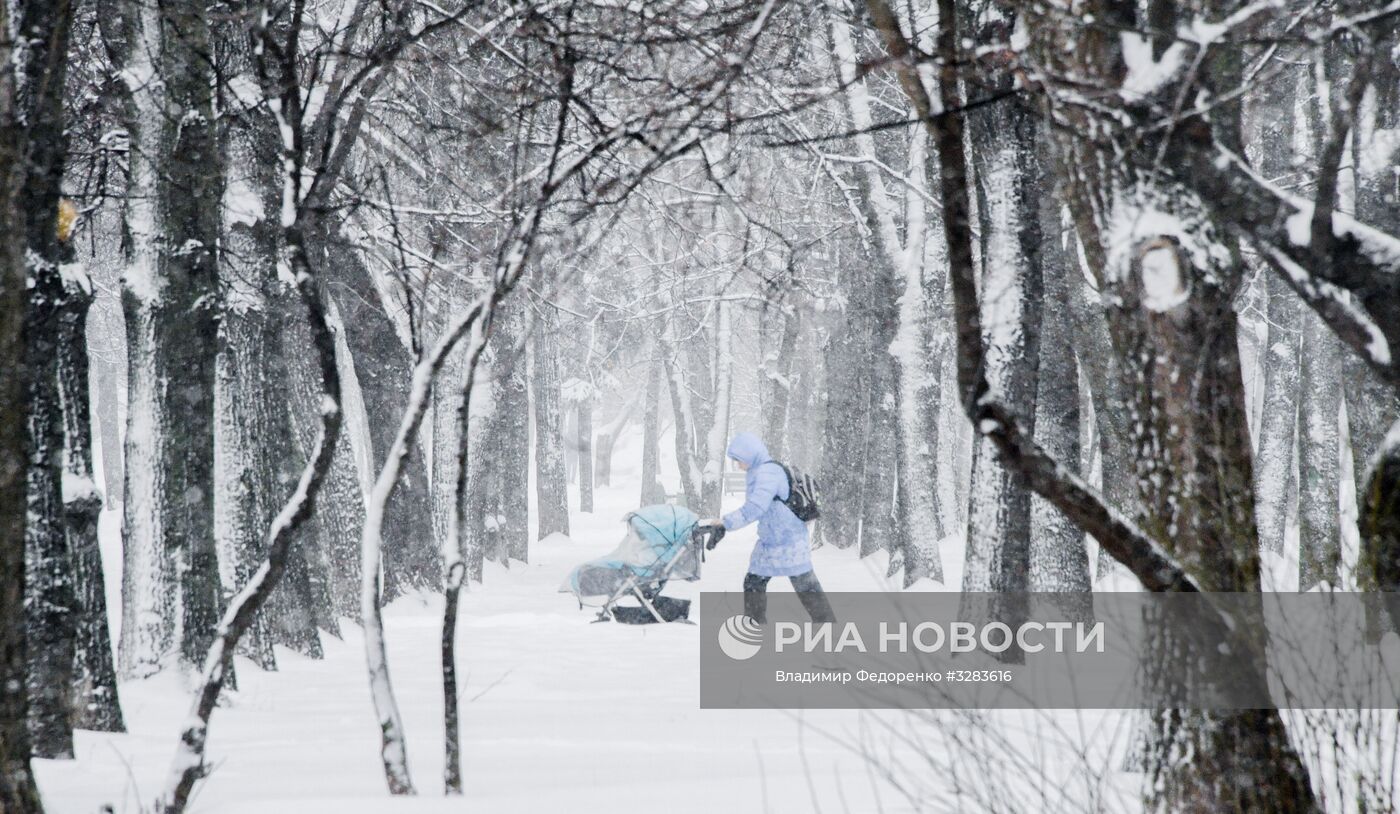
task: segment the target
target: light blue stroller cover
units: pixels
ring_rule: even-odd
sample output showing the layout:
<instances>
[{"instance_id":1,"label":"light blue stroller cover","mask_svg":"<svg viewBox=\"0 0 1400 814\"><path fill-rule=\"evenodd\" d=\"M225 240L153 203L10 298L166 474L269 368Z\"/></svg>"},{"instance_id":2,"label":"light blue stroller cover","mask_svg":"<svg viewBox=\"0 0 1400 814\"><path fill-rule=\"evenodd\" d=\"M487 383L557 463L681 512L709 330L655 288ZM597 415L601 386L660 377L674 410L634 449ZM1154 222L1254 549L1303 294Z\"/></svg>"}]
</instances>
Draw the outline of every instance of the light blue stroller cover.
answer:
<instances>
[{"instance_id":1,"label":"light blue stroller cover","mask_svg":"<svg viewBox=\"0 0 1400 814\"><path fill-rule=\"evenodd\" d=\"M697 545L691 542L691 533L700 518L687 508L666 504L660 504L641 508L625 517L628 533L620 545L607 555L585 562L572 570L559 590L574 593L582 603L587 599L607 602L625 591L629 582L643 588L672 579L695 580L700 578L700 558Z\"/></svg>"}]
</instances>

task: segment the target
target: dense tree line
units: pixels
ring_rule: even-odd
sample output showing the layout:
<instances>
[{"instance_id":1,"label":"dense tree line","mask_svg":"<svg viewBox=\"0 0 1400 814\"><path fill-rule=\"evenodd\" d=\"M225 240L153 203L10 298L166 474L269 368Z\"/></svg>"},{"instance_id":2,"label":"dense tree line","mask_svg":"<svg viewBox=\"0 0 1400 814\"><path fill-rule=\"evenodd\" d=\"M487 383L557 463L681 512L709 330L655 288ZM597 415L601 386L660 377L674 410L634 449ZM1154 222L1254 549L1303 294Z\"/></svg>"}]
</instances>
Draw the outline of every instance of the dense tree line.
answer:
<instances>
[{"instance_id":1,"label":"dense tree line","mask_svg":"<svg viewBox=\"0 0 1400 814\"><path fill-rule=\"evenodd\" d=\"M0 370L0 494L0 811L40 811L28 757L72 757L73 728L122 729L117 683L178 669L198 683L161 808L181 812L204 771L208 726L237 654L275 670L275 644L316 659L347 617L362 625L387 786L413 792L380 618L382 604L409 593L442 591L447 788L461 792L454 628L462 586L517 565L609 488L620 438L640 437L638 502L680 501L705 516L724 502L725 443L738 427L760 429L776 456L820 478L825 496L817 543L880 559L895 587L944 578L943 541L964 546L963 590L1011 594L1002 607L965 610L1014 618L1025 591L1088 592L1112 575L1151 590L1394 589L1400 582L1400 227L1395 186L1400 6L1372 3L948 0L923 3L484 3L180 3L16 0L4 4L0 102ZM1317 811L1316 768L1297 753L1279 709L1210 716L1157 710L1149 727L1147 802L1169 810ZM109 629L98 531L103 507L120 503L121 632ZM1288 585L1267 585L1265 564L1297 547ZM1356 564L1343 563L1352 522L1362 543ZM1355 521L1338 505L1354 492Z\"/></svg>"}]
</instances>

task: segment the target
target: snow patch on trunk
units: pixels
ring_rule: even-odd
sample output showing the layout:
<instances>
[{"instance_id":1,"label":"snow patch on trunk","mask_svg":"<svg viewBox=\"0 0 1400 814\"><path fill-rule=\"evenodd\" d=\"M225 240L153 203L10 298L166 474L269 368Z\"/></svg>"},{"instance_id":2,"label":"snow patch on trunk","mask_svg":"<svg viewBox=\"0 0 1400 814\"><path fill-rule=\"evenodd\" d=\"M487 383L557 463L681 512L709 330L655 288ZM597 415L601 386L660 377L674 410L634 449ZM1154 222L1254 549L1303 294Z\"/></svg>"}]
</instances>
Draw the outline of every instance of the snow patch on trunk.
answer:
<instances>
[{"instance_id":1,"label":"snow patch on trunk","mask_svg":"<svg viewBox=\"0 0 1400 814\"><path fill-rule=\"evenodd\" d=\"M1139 264L1143 290L1143 303L1149 310L1161 312L1177 307L1189 299L1189 288L1183 274L1175 247L1163 240L1146 246L1139 257Z\"/></svg>"}]
</instances>

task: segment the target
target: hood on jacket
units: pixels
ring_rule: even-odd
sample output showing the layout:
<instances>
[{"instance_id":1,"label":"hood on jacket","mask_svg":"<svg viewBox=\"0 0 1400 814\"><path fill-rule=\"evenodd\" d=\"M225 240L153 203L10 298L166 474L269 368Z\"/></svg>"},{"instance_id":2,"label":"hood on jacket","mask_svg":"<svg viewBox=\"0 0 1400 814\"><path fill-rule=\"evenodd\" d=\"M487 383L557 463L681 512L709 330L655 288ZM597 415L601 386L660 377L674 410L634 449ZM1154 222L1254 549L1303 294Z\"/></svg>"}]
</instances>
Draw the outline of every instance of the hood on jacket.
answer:
<instances>
[{"instance_id":1,"label":"hood on jacket","mask_svg":"<svg viewBox=\"0 0 1400 814\"><path fill-rule=\"evenodd\" d=\"M729 442L726 452L727 456L743 463L751 468L766 461L771 460L768 450L762 440L755 434L748 432L740 432Z\"/></svg>"}]
</instances>

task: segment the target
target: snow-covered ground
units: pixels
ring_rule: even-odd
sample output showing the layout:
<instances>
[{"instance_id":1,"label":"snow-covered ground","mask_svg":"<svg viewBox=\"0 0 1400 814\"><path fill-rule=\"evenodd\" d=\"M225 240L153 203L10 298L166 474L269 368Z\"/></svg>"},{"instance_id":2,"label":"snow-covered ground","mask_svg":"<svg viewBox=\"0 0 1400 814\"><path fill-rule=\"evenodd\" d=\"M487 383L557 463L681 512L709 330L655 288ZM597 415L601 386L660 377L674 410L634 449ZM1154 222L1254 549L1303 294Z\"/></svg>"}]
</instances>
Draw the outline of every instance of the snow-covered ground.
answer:
<instances>
[{"instance_id":1,"label":"snow-covered ground","mask_svg":"<svg viewBox=\"0 0 1400 814\"><path fill-rule=\"evenodd\" d=\"M489 566L484 582L464 597L459 626L466 798L444 798L439 658L440 598L426 595L397 600L385 612L393 680L405 721L416 799L390 799L385 790L358 626L344 619L344 641L325 636L326 658L317 662L280 649L277 672L263 672L239 659L238 686L213 716L209 752L214 771L196 792L195 812L494 811L610 811L639 806L673 812L907 811L916 808L896 782L931 810L983 810L983 805L957 797L937 765L951 758L976 762L975 750L954 754L927 724L903 712L700 710L697 626L592 624L593 613L557 590L572 565L610 550L621 537L621 516L636 506L637 480L627 462L638 456L630 443L618 447L613 487L600 488L593 514L573 513L571 538L556 536L533 546L529 565ZM47 809L58 814L92 814L109 804L115 813L140 811L162 790L180 722L188 709L188 689L178 676L164 675L119 687L129 734L78 733L75 761L36 761ZM859 561L854 551L826 547L815 552L816 571L829 591L892 590L883 554ZM755 531L751 528L727 537L706 564L702 581L671 593L739 589ZM1044 779L1022 770L1025 793L1045 802L1045 810L1123 810L1118 804L1088 803L1104 792L1093 777L1078 782L1084 790L1034 789ZM104 515L104 545L114 617L119 584L118 513ZM1043 715L1028 727L1007 732L1036 761L1060 735L1047 732ZM942 541L947 585L959 584L961 538ZM995 787L1004 771L965 767ZM1089 724L1114 735L1121 727L1102 718ZM1110 779L1130 792L1137 781L1129 776ZM915 731L924 742L904 743L899 731ZM906 763L890 780L884 772L896 759ZM873 749L883 756L876 766L863 756ZM789 590L786 580L774 580L773 591ZM938 720L965 726L948 712ZM1107 740L1091 731L1075 738Z\"/></svg>"}]
</instances>

